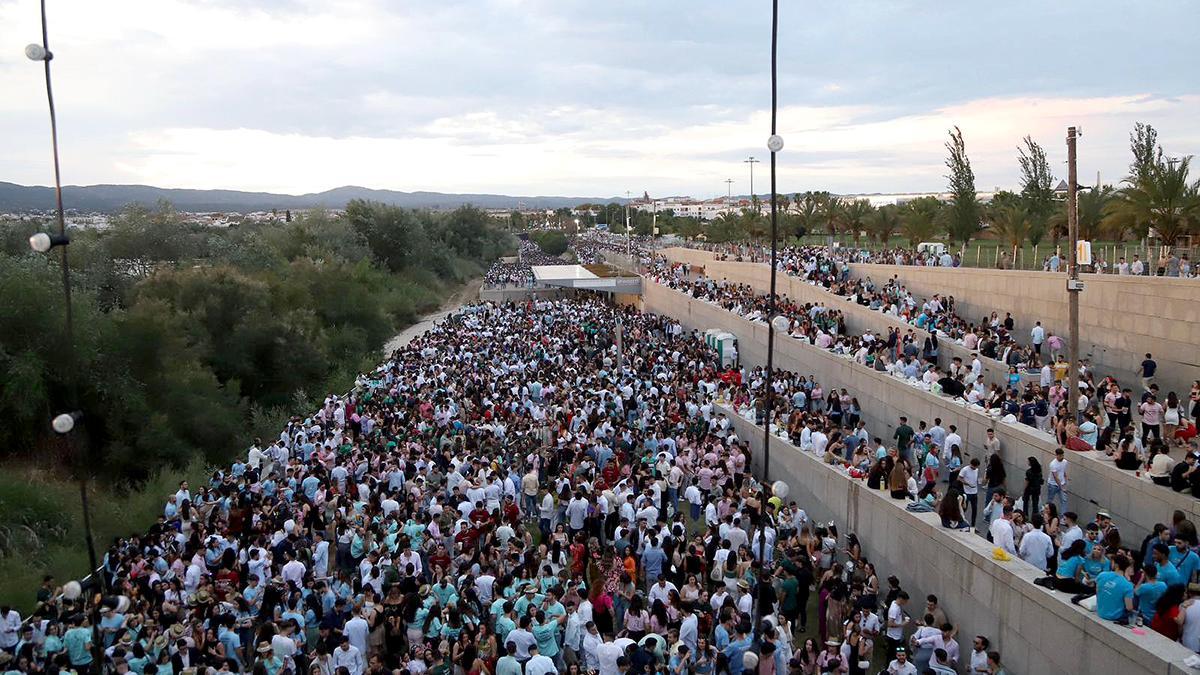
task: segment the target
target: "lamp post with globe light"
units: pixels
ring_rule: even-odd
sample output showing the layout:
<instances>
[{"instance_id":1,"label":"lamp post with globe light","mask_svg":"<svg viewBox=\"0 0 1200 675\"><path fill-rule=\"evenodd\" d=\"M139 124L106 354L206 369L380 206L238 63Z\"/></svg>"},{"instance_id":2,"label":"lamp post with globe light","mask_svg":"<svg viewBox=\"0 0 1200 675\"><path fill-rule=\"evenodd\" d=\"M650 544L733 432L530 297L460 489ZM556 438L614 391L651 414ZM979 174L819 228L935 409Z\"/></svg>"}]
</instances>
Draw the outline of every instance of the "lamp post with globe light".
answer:
<instances>
[{"instance_id":1,"label":"lamp post with globe light","mask_svg":"<svg viewBox=\"0 0 1200 675\"><path fill-rule=\"evenodd\" d=\"M75 373L72 304L68 246L70 242L65 226L57 132L57 121L53 94L50 63L53 57L48 45L48 32L45 0L41 4L42 42L29 44L25 49L25 54L30 60L43 63L49 113L55 184L56 216L57 233L37 232L29 238L30 248L39 253L48 253L54 249L59 249L64 303L64 331L66 348L63 357L66 361L67 395L67 406L70 412L61 413L52 419L51 426L65 446L66 454L76 465L75 471L78 478L85 539L92 574L97 577L102 590L107 590L107 581L103 573L99 571L91 525L91 516L85 463L81 461L78 437L72 433L83 415L77 410L78 400L76 377Z\"/></svg>"},{"instance_id":2,"label":"lamp post with globe light","mask_svg":"<svg viewBox=\"0 0 1200 675\"><path fill-rule=\"evenodd\" d=\"M773 351L776 330L786 331L790 323L787 318L777 314L778 204L776 178L776 155L783 149L784 141L777 131L777 98L778 0L772 0L771 49L771 126L767 146L770 153L771 209L770 230L771 246L770 269L770 289L767 309L768 323L767 357L764 390L762 485L760 496L759 554L760 574L755 591L754 608L754 638L761 646L762 634L763 602L769 582L765 570L767 534L771 519L767 512L767 486L769 482L771 430L774 405L773 376ZM787 486L780 483L785 494Z\"/></svg>"}]
</instances>

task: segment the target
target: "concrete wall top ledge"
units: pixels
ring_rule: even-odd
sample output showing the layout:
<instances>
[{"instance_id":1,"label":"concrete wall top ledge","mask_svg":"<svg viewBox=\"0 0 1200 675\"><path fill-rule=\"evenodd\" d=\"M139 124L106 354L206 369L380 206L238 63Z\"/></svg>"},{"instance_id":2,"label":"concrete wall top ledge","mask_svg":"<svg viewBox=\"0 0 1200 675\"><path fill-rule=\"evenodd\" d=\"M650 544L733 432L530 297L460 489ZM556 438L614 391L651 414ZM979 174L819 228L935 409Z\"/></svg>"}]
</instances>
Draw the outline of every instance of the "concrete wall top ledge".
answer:
<instances>
[{"instance_id":1,"label":"concrete wall top ledge","mask_svg":"<svg viewBox=\"0 0 1200 675\"><path fill-rule=\"evenodd\" d=\"M1022 599L1031 603L1060 623L1078 631L1086 644L1106 645L1149 667L1150 672L1171 673L1196 673L1184 665L1184 660L1193 653L1181 645L1147 628L1138 629L1142 634L1135 633L1133 627L1122 627L1110 622L1101 620L1093 613L1066 602L1066 594L1056 593L1035 585L1033 581L1042 575L1032 566L1017 558L1007 561L997 561L993 555L994 547L979 535L943 528L936 514L908 512L905 505L909 502L891 499L888 493L866 489L864 480L851 478L839 467L832 466L775 436L771 444L804 459L806 471L816 473L822 472L846 486L858 483L857 498L872 500L874 507L881 509L913 530L919 540L943 547L964 557L973 568L993 578L999 587L1021 595ZM751 438L760 445L763 429L742 417L726 405L717 404L739 426L751 428L757 431ZM880 542L863 541L868 550L880 547ZM938 593L937 587L925 591Z\"/></svg>"},{"instance_id":2,"label":"concrete wall top ledge","mask_svg":"<svg viewBox=\"0 0 1200 675\"><path fill-rule=\"evenodd\" d=\"M1012 487L1019 491L1027 454L1040 458L1044 472L1057 447L1051 435L1021 425L1002 423L979 410L957 404L950 399L907 384L890 375L876 371L795 339L776 342L776 365L780 368L821 374L821 380L831 386L845 387L860 399L872 435L890 439L899 415L908 415L912 421L941 417L944 424L957 424L967 450L981 448L986 428L995 428ZM1087 520L1101 507L1111 512L1126 539L1135 544L1158 523L1167 521L1173 509L1200 517L1200 499L1153 484L1149 479L1118 469L1103 452L1071 452L1068 458L1071 463L1069 493L1072 508ZM670 315L692 328L723 328L738 336L742 361L749 364L764 363L767 325L748 321L726 310L660 284L647 281L643 298L645 310Z\"/></svg>"}]
</instances>

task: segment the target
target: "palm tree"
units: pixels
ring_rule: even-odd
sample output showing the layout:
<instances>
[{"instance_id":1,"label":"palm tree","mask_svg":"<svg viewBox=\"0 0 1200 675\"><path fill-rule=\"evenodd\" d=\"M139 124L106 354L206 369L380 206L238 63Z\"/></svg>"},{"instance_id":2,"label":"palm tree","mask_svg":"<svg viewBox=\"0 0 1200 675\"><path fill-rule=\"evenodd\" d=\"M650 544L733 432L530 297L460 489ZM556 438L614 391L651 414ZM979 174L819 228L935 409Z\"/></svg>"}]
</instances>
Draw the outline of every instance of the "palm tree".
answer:
<instances>
[{"instance_id":1,"label":"palm tree","mask_svg":"<svg viewBox=\"0 0 1200 675\"><path fill-rule=\"evenodd\" d=\"M846 201L842 210L842 224L852 235L855 245L859 244L861 234L875 210L868 200L864 199Z\"/></svg>"},{"instance_id":2,"label":"palm tree","mask_svg":"<svg viewBox=\"0 0 1200 675\"><path fill-rule=\"evenodd\" d=\"M1179 237L1195 228L1200 219L1200 180L1188 184L1188 176L1191 157L1187 156L1176 162L1164 162L1149 168L1141 178L1133 176L1126 179L1127 185L1108 206L1103 222L1110 230L1131 231L1141 236L1152 229L1164 245L1172 245Z\"/></svg>"},{"instance_id":3,"label":"palm tree","mask_svg":"<svg viewBox=\"0 0 1200 675\"><path fill-rule=\"evenodd\" d=\"M991 225L990 230L993 236L1007 244L1011 247L1013 256L1012 261L1016 262L1017 250L1025 241L1028 236L1032 222L1029 212L1020 206L1008 205L998 207L992 210L990 217Z\"/></svg>"},{"instance_id":4,"label":"palm tree","mask_svg":"<svg viewBox=\"0 0 1200 675\"><path fill-rule=\"evenodd\" d=\"M939 222L945 210L944 204L934 196L918 198L908 202L900 209L900 231L908 240L911 246L930 240L939 229Z\"/></svg>"},{"instance_id":5,"label":"palm tree","mask_svg":"<svg viewBox=\"0 0 1200 675\"><path fill-rule=\"evenodd\" d=\"M821 221L822 211L821 202L817 193L810 191L802 194L796 193L794 202L797 207L794 220L796 227L794 233L798 237L816 230Z\"/></svg>"},{"instance_id":6,"label":"palm tree","mask_svg":"<svg viewBox=\"0 0 1200 675\"><path fill-rule=\"evenodd\" d=\"M1077 213L1079 237L1092 242L1105 234L1104 224L1105 214L1109 204L1114 199L1115 189L1110 185L1104 185L1079 193L1077 200ZM1119 232L1116 237L1120 239Z\"/></svg>"},{"instance_id":7,"label":"palm tree","mask_svg":"<svg viewBox=\"0 0 1200 675\"><path fill-rule=\"evenodd\" d=\"M876 210L868 223L870 235L882 244L887 244L893 233L897 231L900 225L899 208L895 205L883 205Z\"/></svg>"}]
</instances>

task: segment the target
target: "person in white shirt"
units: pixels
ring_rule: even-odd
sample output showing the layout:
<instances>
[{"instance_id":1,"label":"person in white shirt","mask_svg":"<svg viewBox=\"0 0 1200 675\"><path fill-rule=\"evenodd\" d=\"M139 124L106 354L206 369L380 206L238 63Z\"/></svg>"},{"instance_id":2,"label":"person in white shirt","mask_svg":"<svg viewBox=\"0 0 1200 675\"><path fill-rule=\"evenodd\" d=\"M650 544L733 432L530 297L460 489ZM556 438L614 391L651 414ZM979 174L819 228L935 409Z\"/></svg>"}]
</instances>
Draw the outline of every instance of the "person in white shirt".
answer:
<instances>
[{"instance_id":1,"label":"person in white shirt","mask_svg":"<svg viewBox=\"0 0 1200 675\"><path fill-rule=\"evenodd\" d=\"M1004 505L1001 517L992 521L989 531L993 544L1007 552L1014 555L1017 553L1015 546L1015 534L1011 523L1012 513L1012 507L1008 505Z\"/></svg>"},{"instance_id":2,"label":"person in white shirt","mask_svg":"<svg viewBox=\"0 0 1200 675\"><path fill-rule=\"evenodd\" d=\"M525 665L525 675L557 675L558 669L553 660L549 657L539 654L535 643L528 648L531 655Z\"/></svg>"},{"instance_id":3,"label":"person in white shirt","mask_svg":"<svg viewBox=\"0 0 1200 675\"><path fill-rule=\"evenodd\" d=\"M958 475L958 479L960 483L967 503L970 507L970 517L969 521L972 528L974 528L976 520L978 508L978 488L979 470L980 462L978 458L972 458L968 465L960 470ZM949 442L949 436L946 441Z\"/></svg>"},{"instance_id":4,"label":"person in white shirt","mask_svg":"<svg viewBox=\"0 0 1200 675\"><path fill-rule=\"evenodd\" d=\"M11 650L16 647L20 638L19 634L22 622L20 613L6 605L0 608L0 649L7 650Z\"/></svg>"},{"instance_id":5,"label":"person in white shirt","mask_svg":"<svg viewBox=\"0 0 1200 675\"><path fill-rule=\"evenodd\" d=\"M335 671L341 667L345 667L349 671L350 675L362 675L365 669L364 661L361 653L359 649L351 644L349 637L344 636L340 646L334 650L331 656L332 662L332 667Z\"/></svg>"},{"instance_id":6,"label":"person in white shirt","mask_svg":"<svg viewBox=\"0 0 1200 675\"><path fill-rule=\"evenodd\" d=\"M695 653L697 647L698 637L698 620L693 605L685 602L683 605L683 619L679 631L679 641L688 646L690 652Z\"/></svg>"},{"instance_id":7,"label":"person in white shirt","mask_svg":"<svg viewBox=\"0 0 1200 675\"><path fill-rule=\"evenodd\" d=\"M1037 321L1035 326L1031 330L1031 340L1034 350L1034 366L1041 361L1041 351L1043 343L1045 339L1045 331L1040 321Z\"/></svg>"},{"instance_id":8,"label":"person in white shirt","mask_svg":"<svg viewBox=\"0 0 1200 675\"><path fill-rule=\"evenodd\" d=\"M600 675L618 675L619 671L617 663L620 658L624 655L625 646L635 642L628 638L619 638L612 641L606 641L597 647L598 671Z\"/></svg>"},{"instance_id":9,"label":"person in white shirt","mask_svg":"<svg viewBox=\"0 0 1200 675\"><path fill-rule=\"evenodd\" d=\"M656 583L651 586L648 593L648 598L651 605L656 600L661 600L664 605L669 605L669 595L672 591L677 592L677 587L663 576L660 575Z\"/></svg>"},{"instance_id":10,"label":"person in white shirt","mask_svg":"<svg viewBox=\"0 0 1200 675\"><path fill-rule=\"evenodd\" d=\"M990 673L991 671L988 665L987 653L990 642L985 636L975 636L967 670L967 675L984 675Z\"/></svg>"},{"instance_id":11,"label":"person in white shirt","mask_svg":"<svg viewBox=\"0 0 1200 675\"><path fill-rule=\"evenodd\" d=\"M360 661L365 657L362 655L369 655L368 644L368 637L370 630L369 624L362 616L362 610L360 606L355 611L354 617L347 621L343 629L343 633L350 642L351 645L358 650Z\"/></svg>"},{"instance_id":12,"label":"person in white shirt","mask_svg":"<svg viewBox=\"0 0 1200 675\"><path fill-rule=\"evenodd\" d=\"M1031 517L1030 522L1034 529L1024 535L1020 545L1019 554L1022 559L1044 572L1048 571L1049 558L1053 551L1053 542L1051 537L1043 531L1044 519L1040 513L1036 513Z\"/></svg>"},{"instance_id":13,"label":"person in white shirt","mask_svg":"<svg viewBox=\"0 0 1200 675\"><path fill-rule=\"evenodd\" d=\"M889 653L894 653L896 649L903 647L903 637L904 629L910 619L904 612L904 606L909 602L909 596L907 592L901 590L896 599L889 605L886 618L885 635L888 643Z\"/></svg>"},{"instance_id":14,"label":"person in white shirt","mask_svg":"<svg viewBox=\"0 0 1200 675\"><path fill-rule=\"evenodd\" d=\"M1049 475L1047 479L1047 501L1056 502L1060 514L1067 512L1067 498L1066 489L1068 481L1067 471L1068 467L1064 449L1060 447L1055 450L1056 458L1049 463Z\"/></svg>"},{"instance_id":15,"label":"person in white shirt","mask_svg":"<svg viewBox=\"0 0 1200 675\"><path fill-rule=\"evenodd\" d=\"M588 621L582 642L583 662L587 671L599 671L600 665L598 651L603 642L600 634L594 623Z\"/></svg>"}]
</instances>

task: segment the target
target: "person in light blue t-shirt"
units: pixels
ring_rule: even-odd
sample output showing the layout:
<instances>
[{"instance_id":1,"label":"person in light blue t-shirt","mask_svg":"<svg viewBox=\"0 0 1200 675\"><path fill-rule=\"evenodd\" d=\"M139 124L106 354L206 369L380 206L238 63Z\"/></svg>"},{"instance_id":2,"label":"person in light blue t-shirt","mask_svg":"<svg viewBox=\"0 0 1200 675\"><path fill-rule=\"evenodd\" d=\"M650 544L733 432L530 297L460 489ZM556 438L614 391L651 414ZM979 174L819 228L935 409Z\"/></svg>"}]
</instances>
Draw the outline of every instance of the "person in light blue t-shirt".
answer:
<instances>
[{"instance_id":1,"label":"person in light blue t-shirt","mask_svg":"<svg viewBox=\"0 0 1200 675\"><path fill-rule=\"evenodd\" d=\"M1187 540L1177 537L1174 541L1174 545L1169 552L1168 559L1177 569L1184 584L1190 583L1197 570L1200 570L1200 555L1190 549Z\"/></svg>"},{"instance_id":2,"label":"person in light blue t-shirt","mask_svg":"<svg viewBox=\"0 0 1200 675\"><path fill-rule=\"evenodd\" d=\"M1152 556L1155 568L1157 566L1158 579L1168 586L1181 586L1186 585L1186 582L1174 564L1169 561L1169 549L1167 545L1160 542L1153 545L1152 550Z\"/></svg>"},{"instance_id":3,"label":"person in light blue t-shirt","mask_svg":"<svg viewBox=\"0 0 1200 675\"><path fill-rule=\"evenodd\" d=\"M1157 568L1153 566L1143 568L1143 578L1134 591L1138 612L1147 624L1151 622L1155 615L1157 603L1167 590L1167 585L1157 579Z\"/></svg>"},{"instance_id":4,"label":"person in light blue t-shirt","mask_svg":"<svg viewBox=\"0 0 1200 675\"><path fill-rule=\"evenodd\" d=\"M1134 606L1134 586L1128 578L1130 563L1129 559L1123 555L1117 555L1114 561L1116 570L1101 573L1096 580L1096 612L1099 617L1106 620L1124 623Z\"/></svg>"}]
</instances>

